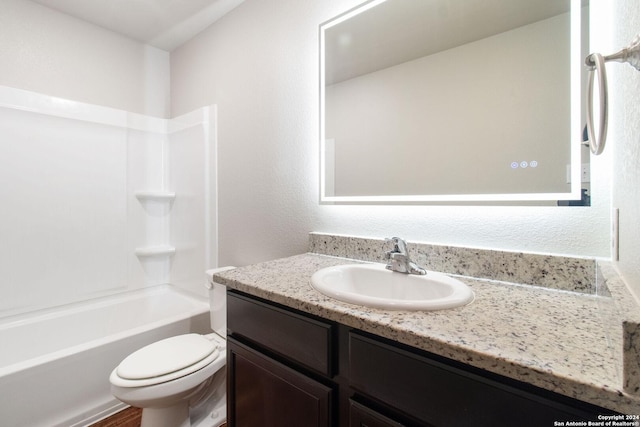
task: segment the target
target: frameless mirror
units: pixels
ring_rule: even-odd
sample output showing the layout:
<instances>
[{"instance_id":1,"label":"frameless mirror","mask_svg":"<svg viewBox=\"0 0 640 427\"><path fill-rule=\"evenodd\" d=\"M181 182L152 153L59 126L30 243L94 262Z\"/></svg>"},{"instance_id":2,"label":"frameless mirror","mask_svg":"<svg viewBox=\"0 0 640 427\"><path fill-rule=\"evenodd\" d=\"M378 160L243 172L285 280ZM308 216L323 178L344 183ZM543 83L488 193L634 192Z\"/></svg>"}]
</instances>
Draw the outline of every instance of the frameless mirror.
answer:
<instances>
[{"instance_id":1,"label":"frameless mirror","mask_svg":"<svg viewBox=\"0 0 640 427\"><path fill-rule=\"evenodd\" d=\"M343 202L536 201L553 205L559 200L575 200L581 197L582 133L584 122L581 105L584 75L581 58L588 52L588 3L584 0L373 0L320 25L321 202Z\"/></svg>"}]
</instances>

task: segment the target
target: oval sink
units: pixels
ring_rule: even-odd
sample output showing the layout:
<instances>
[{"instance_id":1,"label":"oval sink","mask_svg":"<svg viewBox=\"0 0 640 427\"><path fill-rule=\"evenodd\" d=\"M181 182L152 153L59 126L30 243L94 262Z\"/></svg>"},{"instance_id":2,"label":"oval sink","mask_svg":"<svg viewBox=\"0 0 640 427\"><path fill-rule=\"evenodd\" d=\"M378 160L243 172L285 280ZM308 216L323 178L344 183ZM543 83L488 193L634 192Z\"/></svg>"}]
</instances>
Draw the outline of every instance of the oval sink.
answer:
<instances>
[{"instance_id":1,"label":"oval sink","mask_svg":"<svg viewBox=\"0 0 640 427\"><path fill-rule=\"evenodd\" d=\"M310 281L312 287L324 295L346 302L363 306L393 310L437 310L451 308L466 305L473 301L474 297L473 291L464 283L444 274L430 271L425 275L412 275L389 271L382 264L361 264L335 266L322 269L313 274Z\"/></svg>"}]
</instances>

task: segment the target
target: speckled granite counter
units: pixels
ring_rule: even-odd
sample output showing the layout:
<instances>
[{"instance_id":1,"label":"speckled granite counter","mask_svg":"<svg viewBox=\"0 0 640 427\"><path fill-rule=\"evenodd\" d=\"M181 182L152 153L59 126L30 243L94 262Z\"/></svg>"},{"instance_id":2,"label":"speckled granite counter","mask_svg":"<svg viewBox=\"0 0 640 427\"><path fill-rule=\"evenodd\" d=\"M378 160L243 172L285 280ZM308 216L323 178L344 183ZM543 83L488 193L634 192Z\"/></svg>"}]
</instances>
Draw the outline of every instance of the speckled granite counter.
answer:
<instances>
[{"instance_id":1,"label":"speckled granite counter","mask_svg":"<svg viewBox=\"0 0 640 427\"><path fill-rule=\"evenodd\" d=\"M459 277L473 289L477 297L471 305L442 311L386 311L343 303L325 296L312 289L309 283L310 276L319 269L330 266L358 262L350 259L309 253L245 267L215 275L215 279L228 287L446 357L594 404L628 414L640 414L640 397L623 392L623 362L622 327L612 333L612 325L621 325L620 308L614 297L603 297L529 286L521 286L494 281Z\"/></svg>"}]
</instances>

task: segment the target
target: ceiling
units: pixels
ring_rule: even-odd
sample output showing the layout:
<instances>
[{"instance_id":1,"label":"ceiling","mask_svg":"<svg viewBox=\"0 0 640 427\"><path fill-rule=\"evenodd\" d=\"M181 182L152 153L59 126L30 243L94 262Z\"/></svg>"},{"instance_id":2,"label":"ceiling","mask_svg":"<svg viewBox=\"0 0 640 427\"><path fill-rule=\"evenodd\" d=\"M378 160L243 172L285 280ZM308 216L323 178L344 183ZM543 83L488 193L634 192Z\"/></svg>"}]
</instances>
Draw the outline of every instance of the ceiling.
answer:
<instances>
[{"instance_id":1,"label":"ceiling","mask_svg":"<svg viewBox=\"0 0 640 427\"><path fill-rule=\"evenodd\" d=\"M170 51L179 46L216 21L245 0L30 0L42 5L123 35L166 51Z\"/></svg>"}]
</instances>

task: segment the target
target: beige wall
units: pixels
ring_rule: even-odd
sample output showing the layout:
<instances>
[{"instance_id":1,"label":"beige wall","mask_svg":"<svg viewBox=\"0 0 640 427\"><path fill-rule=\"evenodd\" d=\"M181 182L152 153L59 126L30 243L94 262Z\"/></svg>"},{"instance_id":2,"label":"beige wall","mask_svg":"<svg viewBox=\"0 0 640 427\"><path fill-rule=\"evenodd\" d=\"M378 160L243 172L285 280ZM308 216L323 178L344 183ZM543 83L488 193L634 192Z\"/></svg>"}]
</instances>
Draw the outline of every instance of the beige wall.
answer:
<instances>
[{"instance_id":1,"label":"beige wall","mask_svg":"<svg viewBox=\"0 0 640 427\"><path fill-rule=\"evenodd\" d=\"M27 0L1 0L0 6L0 85L12 87L82 102L106 106L158 117L168 117L169 107L169 53L143 44Z\"/></svg>"}]
</instances>

